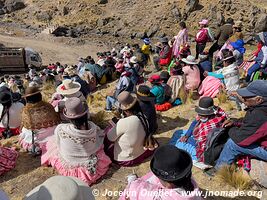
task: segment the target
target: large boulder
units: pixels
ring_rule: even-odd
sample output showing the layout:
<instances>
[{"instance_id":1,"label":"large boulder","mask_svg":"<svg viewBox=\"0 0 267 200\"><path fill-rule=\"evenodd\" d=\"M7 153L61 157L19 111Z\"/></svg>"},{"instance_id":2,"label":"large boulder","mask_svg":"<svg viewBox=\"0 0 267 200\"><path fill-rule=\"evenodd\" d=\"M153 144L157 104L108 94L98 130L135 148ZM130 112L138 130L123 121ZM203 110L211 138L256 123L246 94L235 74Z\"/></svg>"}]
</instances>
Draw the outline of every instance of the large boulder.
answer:
<instances>
[{"instance_id":1,"label":"large boulder","mask_svg":"<svg viewBox=\"0 0 267 200\"><path fill-rule=\"evenodd\" d=\"M186 5L186 12L187 14L191 12L196 10L198 5L199 5L199 0L187 0Z\"/></svg>"},{"instance_id":2,"label":"large boulder","mask_svg":"<svg viewBox=\"0 0 267 200\"><path fill-rule=\"evenodd\" d=\"M157 25L153 25L155 26L151 26L148 31L147 34L148 37L152 37L158 32L159 28L159 26Z\"/></svg>"},{"instance_id":3,"label":"large boulder","mask_svg":"<svg viewBox=\"0 0 267 200\"><path fill-rule=\"evenodd\" d=\"M258 32L266 32L267 30L267 15L266 13L262 13L259 17L255 25L255 31Z\"/></svg>"},{"instance_id":4,"label":"large boulder","mask_svg":"<svg viewBox=\"0 0 267 200\"><path fill-rule=\"evenodd\" d=\"M23 1L19 0L6 0L4 6L8 12L9 13L14 12L14 11L22 9L26 7Z\"/></svg>"}]
</instances>

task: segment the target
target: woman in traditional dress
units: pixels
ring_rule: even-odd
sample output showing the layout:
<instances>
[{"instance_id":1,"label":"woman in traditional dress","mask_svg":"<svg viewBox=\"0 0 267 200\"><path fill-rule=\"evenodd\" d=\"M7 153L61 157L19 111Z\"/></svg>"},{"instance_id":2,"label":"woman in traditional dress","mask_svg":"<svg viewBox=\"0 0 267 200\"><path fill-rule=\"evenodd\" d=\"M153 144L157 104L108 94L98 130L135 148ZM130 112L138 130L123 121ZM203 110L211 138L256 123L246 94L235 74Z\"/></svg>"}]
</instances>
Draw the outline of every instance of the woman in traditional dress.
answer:
<instances>
[{"instance_id":1,"label":"woman in traditional dress","mask_svg":"<svg viewBox=\"0 0 267 200\"><path fill-rule=\"evenodd\" d=\"M93 183L106 173L111 162L108 156L104 153L104 149L103 141L105 133L97 126L92 122L88 120L88 106L77 97L68 98L65 103L64 116L70 120L71 123L61 124L56 127L54 136L50 138L48 142L41 158L41 165L50 165L57 170L60 175L76 177L90 185Z\"/></svg>"},{"instance_id":2,"label":"woman in traditional dress","mask_svg":"<svg viewBox=\"0 0 267 200\"><path fill-rule=\"evenodd\" d=\"M52 105L43 101L42 100L42 95L40 91L37 87L27 87L25 95L26 101L26 105L22 111L22 125L21 123L22 130L20 136L20 143L25 150L30 151L34 151L34 153L40 153L39 149L42 149L43 145L46 143L49 136L53 135L55 127L60 123L60 119L58 114L54 110Z\"/></svg>"}]
</instances>

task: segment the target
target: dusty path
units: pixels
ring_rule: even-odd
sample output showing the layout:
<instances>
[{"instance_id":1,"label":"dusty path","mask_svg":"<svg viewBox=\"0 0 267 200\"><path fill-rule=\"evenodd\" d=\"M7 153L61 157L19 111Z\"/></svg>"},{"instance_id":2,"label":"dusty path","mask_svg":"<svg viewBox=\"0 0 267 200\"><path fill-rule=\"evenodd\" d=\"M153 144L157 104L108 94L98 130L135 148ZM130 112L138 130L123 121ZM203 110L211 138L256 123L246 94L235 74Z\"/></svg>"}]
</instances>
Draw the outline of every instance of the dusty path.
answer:
<instances>
[{"instance_id":1,"label":"dusty path","mask_svg":"<svg viewBox=\"0 0 267 200\"><path fill-rule=\"evenodd\" d=\"M99 51L107 50L107 47L102 44L91 43L87 41L85 45L68 45L64 44L70 39L64 38L57 38L46 35L40 35L35 38L37 39L33 38L11 37L11 36L0 35L0 42L6 46L11 47L30 47L39 52L43 60L43 64L47 65L49 63L58 61L64 64L76 64L79 57L85 57L89 55L94 56Z\"/></svg>"}]
</instances>

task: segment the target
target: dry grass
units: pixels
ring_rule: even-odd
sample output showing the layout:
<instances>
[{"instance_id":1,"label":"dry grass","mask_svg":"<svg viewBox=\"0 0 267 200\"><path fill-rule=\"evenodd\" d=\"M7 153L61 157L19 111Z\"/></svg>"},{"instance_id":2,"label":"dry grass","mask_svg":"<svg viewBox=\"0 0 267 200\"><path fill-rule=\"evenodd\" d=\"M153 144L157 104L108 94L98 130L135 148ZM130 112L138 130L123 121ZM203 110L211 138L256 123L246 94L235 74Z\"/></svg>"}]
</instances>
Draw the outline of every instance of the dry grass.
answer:
<instances>
[{"instance_id":1,"label":"dry grass","mask_svg":"<svg viewBox=\"0 0 267 200\"><path fill-rule=\"evenodd\" d=\"M242 190L246 190L251 188L252 184L252 182L248 175L235 167L237 166L232 165L230 166L226 166L220 169L218 173L218 175L222 181L230 185L235 188Z\"/></svg>"},{"instance_id":2,"label":"dry grass","mask_svg":"<svg viewBox=\"0 0 267 200\"><path fill-rule=\"evenodd\" d=\"M53 94L56 92L55 85L51 83L45 83L42 88L42 91L43 101L48 102L50 102Z\"/></svg>"},{"instance_id":3,"label":"dry grass","mask_svg":"<svg viewBox=\"0 0 267 200\"><path fill-rule=\"evenodd\" d=\"M109 115L110 116L109 114L104 111L100 111L95 114L92 114L91 117L91 121L93 122L101 128L104 129L107 127L107 123L110 119Z\"/></svg>"},{"instance_id":4,"label":"dry grass","mask_svg":"<svg viewBox=\"0 0 267 200\"><path fill-rule=\"evenodd\" d=\"M222 103L226 103L227 99L227 95L225 91L224 90L220 90L220 91L217 96L217 97L219 101L219 105L224 104Z\"/></svg>"}]
</instances>

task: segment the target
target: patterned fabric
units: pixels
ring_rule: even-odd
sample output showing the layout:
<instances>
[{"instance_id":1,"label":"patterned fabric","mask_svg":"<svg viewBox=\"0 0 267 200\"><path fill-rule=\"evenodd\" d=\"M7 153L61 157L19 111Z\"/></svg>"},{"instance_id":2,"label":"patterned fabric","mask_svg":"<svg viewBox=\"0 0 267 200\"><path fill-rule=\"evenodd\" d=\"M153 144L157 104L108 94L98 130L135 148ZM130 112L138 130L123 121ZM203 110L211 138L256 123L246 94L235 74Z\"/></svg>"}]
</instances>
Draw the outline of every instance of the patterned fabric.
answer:
<instances>
[{"instance_id":1,"label":"patterned fabric","mask_svg":"<svg viewBox=\"0 0 267 200\"><path fill-rule=\"evenodd\" d=\"M48 103L42 101L34 104L29 103L28 102L24 108L23 107L22 114L22 127L33 130L51 127L56 125L60 123L60 119L59 115L55 111L52 105Z\"/></svg>"},{"instance_id":2,"label":"patterned fabric","mask_svg":"<svg viewBox=\"0 0 267 200\"><path fill-rule=\"evenodd\" d=\"M0 147L0 175L1 175L6 172L10 171L11 169L15 168L16 162L16 160L18 156L18 152L12 149L3 147Z\"/></svg>"},{"instance_id":3,"label":"patterned fabric","mask_svg":"<svg viewBox=\"0 0 267 200\"><path fill-rule=\"evenodd\" d=\"M207 136L212 129L221 127L222 123L226 120L227 117L225 112L220 108L218 106L217 112L214 118L208 120L208 121L204 123L199 120L197 116L197 119L198 123L197 123L193 132L193 135L196 142L196 150L198 161L203 162L204 160L204 155L203 155L206 145Z\"/></svg>"}]
</instances>

